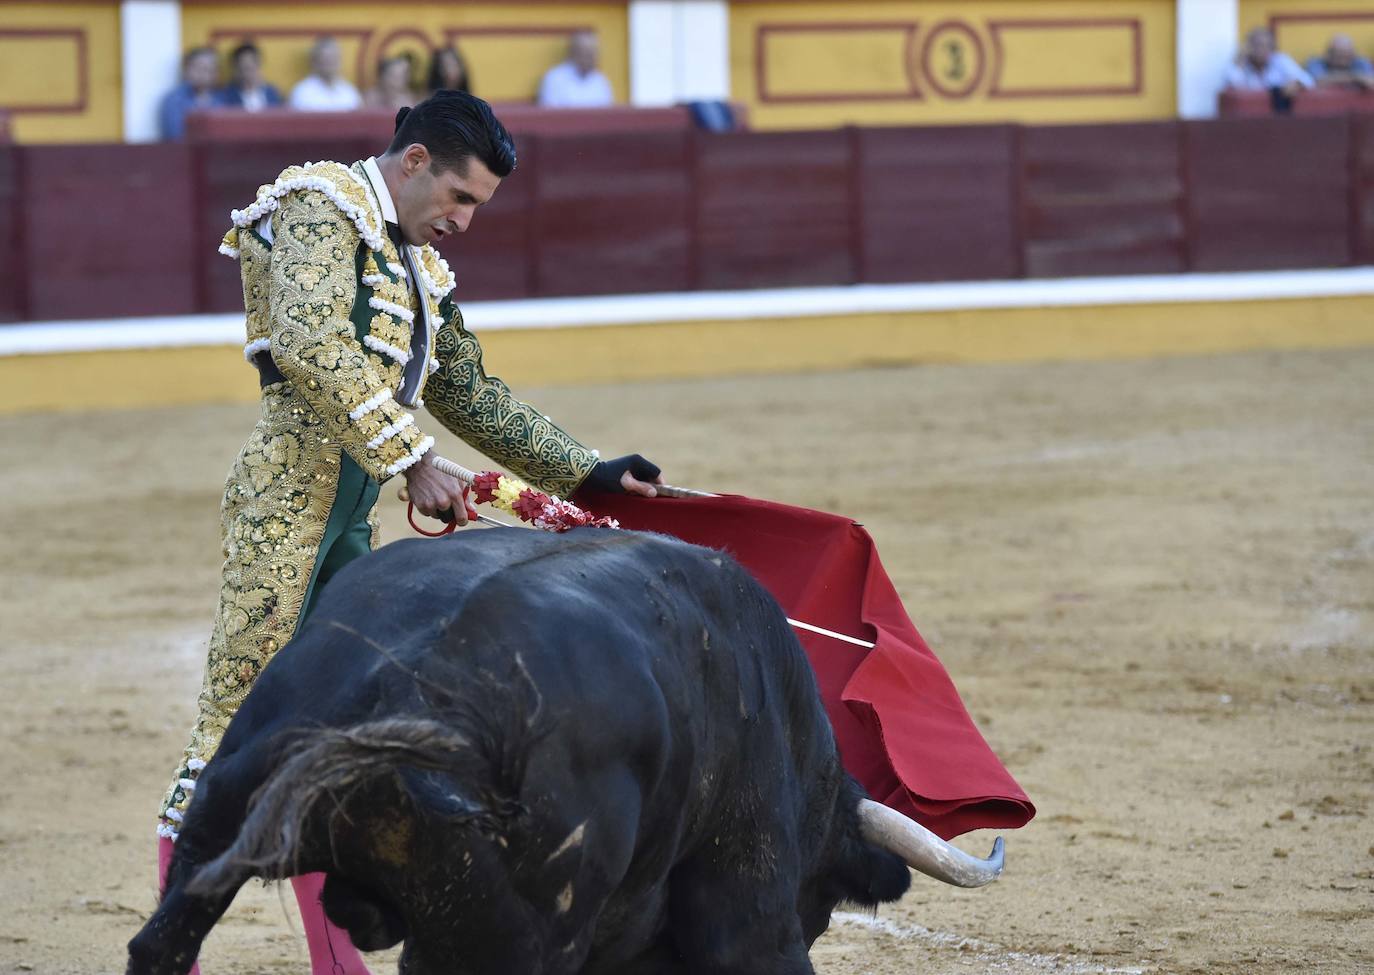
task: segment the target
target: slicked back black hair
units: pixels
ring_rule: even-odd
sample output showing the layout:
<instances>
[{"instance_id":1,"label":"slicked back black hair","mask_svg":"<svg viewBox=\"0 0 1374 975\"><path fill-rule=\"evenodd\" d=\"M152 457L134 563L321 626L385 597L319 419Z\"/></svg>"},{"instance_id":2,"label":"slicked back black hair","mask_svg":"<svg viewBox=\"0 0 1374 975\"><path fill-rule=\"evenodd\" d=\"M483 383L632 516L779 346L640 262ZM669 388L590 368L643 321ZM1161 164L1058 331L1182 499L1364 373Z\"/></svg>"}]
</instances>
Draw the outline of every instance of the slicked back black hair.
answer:
<instances>
[{"instance_id":1,"label":"slicked back black hair","mask_svg":"<svg viewBox=\"0 0 1374 975\"><path fill-rule=\"evenodd\" d=\"M451 90L439 90L412 108L403 108L397 113L395 133L387 152L400 153L410 144L419 143L426 146L438 171L455 170L465 175L468 160L476 157L499 179L507 176L516 168L516 153L511 135L495 116L487 102L466 92Z\"/></svg>"}]
</instances>

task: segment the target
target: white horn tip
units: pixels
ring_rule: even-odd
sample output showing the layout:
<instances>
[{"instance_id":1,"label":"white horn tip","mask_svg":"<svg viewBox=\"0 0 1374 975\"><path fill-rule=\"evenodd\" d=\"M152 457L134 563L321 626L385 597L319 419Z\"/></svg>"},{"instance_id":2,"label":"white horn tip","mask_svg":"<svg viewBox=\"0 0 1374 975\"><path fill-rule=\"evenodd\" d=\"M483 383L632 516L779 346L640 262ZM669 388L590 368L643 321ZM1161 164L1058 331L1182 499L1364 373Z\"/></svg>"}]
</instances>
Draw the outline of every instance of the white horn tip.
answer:
<instances>
[{"instance_id":1,"label":"white horn tip","mask_svg":"<svg viewBox=\"0 0 1374 975\"><path fill-rule=\"evenodd\" d=\"M1000 876L1004 870L1005 856L1005 844L1003 838L999 836L995 840L992 851L987 860L989 866L994 872L993 880Z\"/></svg>"}]
</instances>

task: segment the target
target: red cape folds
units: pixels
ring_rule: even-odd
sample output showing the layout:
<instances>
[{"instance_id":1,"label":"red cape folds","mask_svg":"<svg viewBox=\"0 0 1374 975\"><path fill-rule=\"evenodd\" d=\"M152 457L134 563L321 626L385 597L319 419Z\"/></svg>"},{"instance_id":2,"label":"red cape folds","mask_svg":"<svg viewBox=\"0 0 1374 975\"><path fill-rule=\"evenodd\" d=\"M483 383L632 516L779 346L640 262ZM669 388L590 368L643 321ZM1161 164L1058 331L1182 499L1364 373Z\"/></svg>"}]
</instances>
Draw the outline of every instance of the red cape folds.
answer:
<instances>
[{"instance_id":1,"label":"red cape folds","mask_svg":"<svg viewBox=\"0 0 1374 975\"><path fill-rule=\"evenodd\" d=\"M791 618L877 644L872 650L801 630L795 631L811 662L836 735L843 763L873 797L914 818L945 839L979 828L1016 828L1030 821L1036 809L981 736L945 669L917 632L882 566L872 539L862 527L845 517L737 496L682 499L658 499L586 493L575 500L586 509L619 519L623 527L654 531L730 552L773 594Z\"/></svg>"}]
</instances>

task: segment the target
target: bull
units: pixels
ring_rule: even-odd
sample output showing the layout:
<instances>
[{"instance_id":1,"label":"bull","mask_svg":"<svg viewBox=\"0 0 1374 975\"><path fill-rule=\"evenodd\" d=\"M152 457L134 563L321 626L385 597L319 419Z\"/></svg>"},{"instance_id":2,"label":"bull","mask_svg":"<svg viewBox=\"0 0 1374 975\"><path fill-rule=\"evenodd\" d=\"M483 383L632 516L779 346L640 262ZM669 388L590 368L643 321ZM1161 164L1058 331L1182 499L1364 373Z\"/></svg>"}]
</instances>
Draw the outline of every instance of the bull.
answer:
<instances>
[{"instance_id":1,"label":"bull","mask_svg":"<svg viewBox=\"0 0 1374 975\"><path fill-rule=\"evenodd\" d=\"M842 900L871 907L900 898L910 885L908 866L962 887L986 884L1002 871L1001 839L987 860L973 858L870 799L844 770L806 656L772 597L728 555L656 535L592 528L560 536L520 529L494 529L436 542L398 541L349 566L329 584L308 622L262 672L197 785L156 912L128 945L131 975L180 975L192 965L202 941L245 881L325 871L324 909L363 951L404 944L399 965L403 975L603 973L621 975L797 975L813 971L807 953Z\"/></svg>"}]
</instances>

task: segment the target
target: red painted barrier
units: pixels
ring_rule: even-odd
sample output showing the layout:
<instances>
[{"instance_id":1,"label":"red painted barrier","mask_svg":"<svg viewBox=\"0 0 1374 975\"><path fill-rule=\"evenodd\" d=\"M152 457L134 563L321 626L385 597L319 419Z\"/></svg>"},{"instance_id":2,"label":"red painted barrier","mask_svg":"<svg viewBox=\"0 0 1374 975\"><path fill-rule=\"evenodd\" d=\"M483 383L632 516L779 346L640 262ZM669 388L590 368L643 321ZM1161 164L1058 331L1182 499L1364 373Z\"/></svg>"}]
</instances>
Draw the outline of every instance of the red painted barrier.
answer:
<instances>
[{"instance_id":1,"label":"red painted barrier","mask_svg":"<svg viewBox=\"0 0 1374 975\"><path fill-rule=\"evenodd\" d=\"M1360 117L1351 119L1351 150L1350 159L1351 181L1351 242L1353 262L1363 264L1374 263L1374 117Z\"/></svg>"},{"instance_id":2,"label":"red painted barrier","mask_svg":"<svg viewBox=\"0 0 1374 975\"><path fill-rule=\"evenodd\" d=\"M1024 129L1022 156L1025 268L1028 277L1179 272L1187 268L1180 146L1176 122L1096 126L1051 126Z\"/></svg>"},{"instance_id":3,"label":"red painted barrier","mask_svg":"<svg viewBox=\"0 0 1374 975\"><path fill-rule=\"evenodd\" d=\"M27 271L22 259L24 232L20 202L22 191L20 153L12 146L0 145L0 266L9 269L7 286L0 288L0 323L22 320L26 317Z\"/></svg>"},{"instance_id":4,"label":"red painted barrier","mask_svg":"<svg viewBox=\"0 0 1374 975\"><path fill-rule=\"evenodd\" d=\"M737 133L697 137L694 174L696 287L707 289L846 284L857 280L851 221L855 208L848 133L841 130L805 132Z\"/></svg>"},{"instance_id":5,"label":"red painted barrier","mask_svg":"<svg viewBox=\"0 0 1374 975\"><path fill-rule=\"evenodd\" d=\"M21 246L27 314L34 319L48 319L184 313L199 308L196 282L207 251L196 246L193 217L191 153L189 147L170 145L121 145L94 147L83 145L22 147L24 186L20 207L24 237Z\"/></svg>"},{"instance_id":6,"label":"red painted barrier","mask_svg":"<svg viewBox=\"0 0 1374 975\"><path fill-rule=\"evenodd\" d=\"M1021 262L1015 229L1018 225L1016 175L1017 129L1012 126L855 129L852 173L858 197L856 247L861 281L877 282L998 279L1020 276Z\"/></svg>"},{"instance_id":7,"label":"red painted barrier","mask_svg":"<svg viewBox=\"0 0 1374 975\"><path fill-rule=\"evenodd\" d=\"M473 231L444 245L464 299L1018 277L1340 266L1374 260L1374 116L1234 119L1201 122L1049 127L989 126L724 134L661 130L520 138L520 169L476 215ZM145 146L0 146L0 258L13 284L0 292L0 320L232 311L242 307L236 266L215 253L232 209L248 205L258 187L289 163L326 158L350 160L381 150L380 140L334 132L326 142L309 138Z\"/></svg>"},{"instance_id":8,"label":"red painted barrier","mask_svg":"<svg viewBox=\"0 0 1374 975\"><path fill-rule=\"evenodd\" d=\"M503 182L490 202L478 209L469 232L447 240L440 249L456 275L458 296L465 300L501 299L530 297L536 293L537 241L536 217L538 205L535 193L543 150L537 139L520 140L517 173Z\"/></svg>"},{"instance_id":9,"label":"red painted barrier","mask_svg":"<svg viewBox=\"0 0 1374 975\"><path fill-rule=\"evenodd\" d=\"M1343 266L1352 262L1351 236L1350 125L1345 118L1255 118L1186 123L1191 269L1217 271Z\"/></svg>"},{"instance_id":10,"label":"red painted barrier","mask_svg":"<svg viewBox=\"0 0 1374 975\"><path fill-rule=\"evenodd\" d=\"M533 181L537 203L534 241L535 293L541 295L568 295L688 290L689 286L689 210L690 180L688 135L684 132L543 138L538 141L539 163Z\"/></svg>"},{"instance_id":11,"label":"red painted barrier","mask_svg":"<svg viewBox=\"0 0 1374 975\"><path fill-rule=\"evenodd\" d=\"M1351 113L1374 114L1374 92L1339 88L1325 88L1300 92L1292 98L1291 114L1298 116L1343 116ZM1275 114L1270 94L1266 91L1223 90L1218 97L1218 114L1224 118L1251 117L1269 117Z\"/></svg>"}]
</instances>

